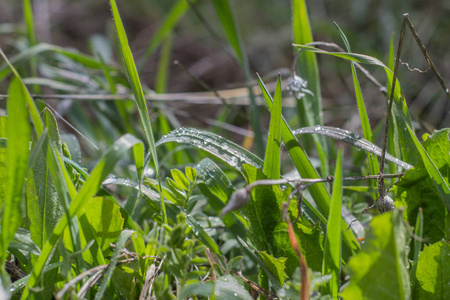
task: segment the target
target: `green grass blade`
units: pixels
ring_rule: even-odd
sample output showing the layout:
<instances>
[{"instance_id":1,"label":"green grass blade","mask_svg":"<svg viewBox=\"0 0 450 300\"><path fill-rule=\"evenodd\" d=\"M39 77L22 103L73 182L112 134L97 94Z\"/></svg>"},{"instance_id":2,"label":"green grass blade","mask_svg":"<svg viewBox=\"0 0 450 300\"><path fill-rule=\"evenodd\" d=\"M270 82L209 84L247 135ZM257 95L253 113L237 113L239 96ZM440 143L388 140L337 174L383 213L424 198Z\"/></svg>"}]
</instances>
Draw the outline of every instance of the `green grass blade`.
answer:
<instances>
[{"instance_id":1,"label":"green grass blade","mask_svg":"<svg viewBox=\"0 0 450 300\"><path fill-rule=\"evenodd\" d=\"M129 44L127 38L118 10L115 0L110 0L111 8L119 42L121 52L126 69L126 70L130 83L135 98L145 134L152 156L157 178L160 184L159 165L154 138L148 111L142 88ZM167 222L167 217L163 197L160 189L161 208L164 222Z\"/></svg>"},{"instance_id":2,"label":"green grass blade","mask_svg":"<svg viewBox=\"0 0 450 300\"><path fill-rule=\"evenodd\" d=\"M10 61L11 64L16 65L23 63L28 60L42 53L47 52L52 52L60 54L72 59L75 61L80 63L89 68L100 69L102 64L96 59L88 55L83 54L76 51L57 46L44 43L40 43L12 57ZM12 71L8 63L0 65L0 80L4 79Z\"/></svg>"},{"instance_id":3,"label":"green grass blade","mask_svg":"<svg viewBox=\"0 0 450 300\"><path fill-rule=\"evenodd\" d=\"M228 0L211 0L227 37L229 43L236 55L239 62L242 67L247 81L250 82L252 78L248 61L244 48L232 11ZM262 132L258 108L256 102L252 89L249 86L250 108L250 121L255 133L256 148L258 155L262 156L264 152L264 148L262 136Z\"/></svg>"},{"instance_id":4,"label":"green grass blade","mask_svg":"<svg viewBox=\"0 0 450 300\"><path fill-rule=\"evenodd\" d=\"M21 204L24 194L23 190L27 171L27 165L29 153L29 144L31 137L31 130L29 122L29 115L26 102L26 96L23 92L20 80L14 77L10 84L8 93L7 108L8 115L7 130L8 143L7 154L7 182L4 207L3 208L0 244L0 264L3 268L9 243L13 240L14 236L22 221L21 208Z\"/></svg>"},{"instance_id":5,"label":"green grass blade","mask_svg":"<svg viewBox=\"0 0 450 300\"><path fill-rule=\"evenodd\" d=\"M420 238L415 238L414 241L414 250L413 261L410 273L411 288L415 289L416 281L416 275L417 267L419 260L419 255L422 247L422 243L424 242L418 239L423 237L423 231L424 219L423 210L419 209L416 221L415 232L415 236Z\"/></svg>"},{"instance_id":6,"label":"green grass blade","mask_svg":"<svg viewBox=\"0 0 450 300\"><path fill-rule=\"evenodd\" d=\"M68 215L63 216L55 227L51 235L43 247L42 252L35 264L29 280L28 285L21 298L26 300L30 292L30 288L34 287L37 283L40 275L53 249L60 238L68 224L68 220L71 219L81 212L85 203L96 194L99 188L106 177L112 170L118 161L126 152L128 150L141 142L132 136L130 135L124 135L119 139L107 150L77 194L70 205Z\"/></svg>"},{"instance_id":7,"label":"green grass blade","mask_svg":"<svg viewBox=\"0 0 450 300\"><path fill-rule=\"evenodd\" d=\"M408 133L407 126L413 128L406 101L400 86L400 84L397 79L394 94L394 100L392 110L392 115L394 127L394 139L400 144L401 156L396 153L398 158L403 160L408 163L413 164L417 161L417 152L414 146L414 143ZM300 48L316 53L329 55L341 58L353 62L376 65L384 68L388 81L388 94L390 94L390 87L392 86L393 72L379 60L373 57L366 55L343 52L330 52L313 47L304 45L294 45Z\"/></svg>"},{"instance_id":8,"label":"green grass blade","mask_svg":"<svg viewBox=\"0 0 450 300\"><path fill-rule=\"evenodd\" d=\"M308 88L314 95L306 94L301 100L297 101L297 105L301 127L319 125L323 125L322 110L322 101L318 66L316 56L314 53L305 52L300 55L298 60L299 76L308 82ZM305 0L292 0L292 16L293 42L299 44L306 44L314 41L310 25L306 2ZM328 168L328 151L325 138L313 137L314 142L316 146L321 164L321 172L323 176L329 175Z\"/></svg>"},{"instance_id":9,"label":"green grass blade","mask_svg":"<svg viewBox=\"0 0 450 300\"><path fill-rule=\"evenodd\" d=\"M338 154L334 179L332 198L326 233L322 274L323 275L331 275L331 280L327 284L323 286L322 291L323 295L330 294L333 299L337 299L339 290L340 276L340 269L342 250L342 243L341 212L343 192L342 187L342 160L343 154L341 148Z\"/></svg>"},{"instance_id":10,"label":"green grass blade","mask_svg":"<svg viewBox=\"0 0 450 300\"><path fill-rule=\"evenodd\" d=\"M293 135L308 134L318 134L335 139L335 140L346 143L364 151L374 154L377 156L381 156L381 148L356 134L349 131L334 127L326 126L316 126L312 127L301 128L293 131ZM392 162L396 164L404 169L408 170L413 168L413 166L407 163L402 161L386 152L385 155L385 159ZM377 173L371 173L374 174L379 174Z\"/></svg>"},{"instance_id":11,"label":"green grass blade","mask_svg":"<svg viewBox=\"0 0 450 300\"><path fill-rule=\"evenodd\" d=\"M351 65L352 74L356 97L359 114L361 122L362 131L365 139L371 143L373 143L372 132L368 116L363 97L357 74L356 72L355 63L352 62ZM368 153L367 152L367 156L369 164L370 174L379 174L379 167L378 160ZM348 52L351 53L350 45L347 38L339 26L335 22L335 26L336 26L346 46Z\"/></svg>"},{"instance_id":12,"label":"green grass blade","mask_svg":"<svg viewBox=\"0 0 450 300\"><path fill-rule=\"evenodd\" d=\"M166 36L172 32L174 28L187 11L190 8L186 0L178 0L173 6L170 11L166 16L161 25L148 44L145 51L143 55L140 59L138 63L138 69L140 72L151 55L152 55L161 43L161 42ZM192 4L196 0L191 0Z\"/></svg>"},{"instance_id":13,"label":"green grass blade","mask_svg":"<svg viewBox=\"0 0 450 300\"><path fill-rule=\"evenodd\" d=\"M299 144L287 122L282 118L283 121L281 130L282 138L288 149L290 157L302 178L319 178L318 174L310 162L308 157ZM318 210L322 216L329 216L330 200L331 202L330 196L323 183L319 183L311 186L308 189L317 206ZM343 234L343 238L348 251L348 256L350 256L350 252L360 249L360 246L354 235L351 231L347 231ZM258 74L257 78L267 105L271 111L273 102L264 84ZM308 201L304 201L310 206L315 209ZM343 224L347 224L342 220Z\"/></svg>"},{"instance_id":14,"label":"green grass blade","mask_svg":"<svg viewBox=\"0 0 450 300\"><path fill-rule=\"evenodd\" d=\"M207 246L211 251L220 256L222 255L222 254L219 247L216 243L207 233L204 229L192 216L188 215L187 214L186 218L189 223L192 227L195 234L205 246Z\"/></svg>"},{"instance_id":15,"label":"green grass blade","mask_svg":"<svg viewBox=\"0 0 450 300\"><path fill-rule=\"evenodd\" d=\"M156 145L158 146L168 142L176 142L191 147L203 150L214 155L228 164L239 171L244 163L250 164L258 168L262 168L263 164L262 160L254 154L234 143L224 138L210 132L191 128L179 128L172 131L159 140Z\"/></svg>"},{"instance_id":16,"label":"green grass blade","mask_svg":"<svg viewBox=\"0 0 450 300\"><path fill-rule=\"evenodd\" d=\"M282 112L281 89L281 76L279 76L277 82L276 90L274 97L274 101L271 112L270 124L269 131L269 135L266 147L264 162L263 173L270 179L280 179L281 152L281 120Z\"/></svg>"}]
</instances>

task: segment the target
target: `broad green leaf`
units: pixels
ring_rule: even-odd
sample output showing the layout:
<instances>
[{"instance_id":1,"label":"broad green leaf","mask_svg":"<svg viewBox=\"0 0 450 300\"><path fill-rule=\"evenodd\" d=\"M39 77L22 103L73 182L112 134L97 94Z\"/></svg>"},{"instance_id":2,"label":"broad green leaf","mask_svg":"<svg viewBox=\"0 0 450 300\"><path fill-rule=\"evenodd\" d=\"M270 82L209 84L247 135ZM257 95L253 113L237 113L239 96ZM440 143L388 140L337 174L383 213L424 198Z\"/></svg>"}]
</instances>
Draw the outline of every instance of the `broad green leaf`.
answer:
<instances>
[{"instance_id":1,"label":"broad green leaf","mask_svg":"<svg viewBox=\"0 0 450 300\"><path fill-rule=\"evenodd\" d=\"M110 0L111 10L113 17L119 42L121 53L125 67L135 99L141 119L150 152L152 153L152 158L156 173L158 181L160 187L161 183L159 173L159 164L156 149L154 137L145 98L139 77L125 31L124 27L121 20L115 0ZM161 189L159 189L161 209L165 224L167 221L167 217Z\"/></svg>"},{"instance_id":2,"label":"broad green leaf","mask_svg":"<svg viewBox=\"0 0 450 300\"><path fill-rule=\"evenodd\" d=\"M27 230L19 227L14 236L14 238L10 243L8 248L12 248L21 250L35 255L39 255L41 251L39 247L35 244L31 238L30 233L31 232Z\"/></svg>"},{"instance_id":3,"label":"broad green leaf","mask_svg":"<svg viewBox=\"0 0 450 300\"><path fill-rule=\"evenodd\" d=\"M61 237L68 223L68 218L72 218L82 212L82 209L87 202L96 194L99 188L106 177L112 170L118 161L126 152L128 150L140 142L137 139L130 135L125 135L117 140L106 152L93 170L88 178L74 198L69 208L68 214L63 216L55 227L52 234L47 241L42 249L42 253L35 264L26 288L22 296L23 300L27 298L30 292L30 288L35 286L48 258L56 244Z\"/></svg>"},{"instance_id":4,"label":"broad green leaf","mask_svg":"<svg viewBox=\"0 0 450 300\"><path fill-rule=\"evenodd\" d=\"M348 265L351 272L350 279L350 283L343 291L340 295L343 299L381 299L385 300L390 299L394 300L405 299L410 299L410 284L407 266L407 255L406 250L407 232L403 222L401 214L398 210L393 210L395 211L374 217L371 223L369 233L359 253L349 261Z\"/></svg>"},{"instance_id":5,"label":"broad green leaf","mask_svg":"<svg viewBox=\"0 0 450 300\"><path fill-rule=\"evenodd\" d=\"M213 291L214 286L213 282L201 282L196 281L192 282L188 282L185 286L182 287L180 295L180 298L184 299L188 299L189 297L194 295L197 296L207 296L211 295L212 289Z\"/></svg>"},{"instance_id":6,"label":"broad green leaf","mask_svg":"<svg viewBox=\"0 0 450 300\"><path fill-rule=\"evenodd\" d=\"M7 181L5 196L5 200L1 222L0 255L1 260L0 265L3 266L7 254L6 251L9 244L13 239L15 233L21 224L22 219L21 206L22 200L25 195L23 190L27 171L27 164L29 153L29 143L31 139L31 130L29 122L29 116L26 104L26 96L23 92L20 80L14 77L10 84L8 93L7 108L8 115L7 124L7 139L8 137L6 181Z\"/></svg>"},{"instance_id":7,"label":"broad green leaf","mask_svg":"<svg viewBox=\"0 0 450 300\"><path fill-rule=\"evenodd\" d=\"M121 215L120 210L120 206L104 197L94 197L89 200L84 207L86 217L95 233L96 241L103 252L110 248L110 244L116 241L122 231L124 223L124 219Z\"/></svg>"},{"instance_id":8,"label":"broad green leaf","mask_svg":"<svg viewBox=\"0 0 450 300\"><path fill-rule=\"evenodd\" d=\"M174 180L183 190L188 191L190 188L190 182L186 176L180 170L176 169L172 169L171 172L171 174Z\"/></svg>"},{"instance_id":9,"label":"broad green leaf","mask_svg":"<svg viewBox=\"0 0 450 300\"><path fill-rule=\"evenodd\" d=\"M289 152L291 159L302 178L320 178L310 161L307 155L302 149L285 119L282 118L283 121L281 130L282 138ZM329 216L330 196L323 183L318 183L309 187L308 189L318 209L305 198L304 201L315 213L322 222L326 223L326 218L323 216ZM352 231L349 230L343 233L343 239L345 243L344 252L346 258L350 257L352 251L358 250L360 248L359 243ZM265 100L269 110L271 110L273 101L260 77L258 76L258 81ZM342 220L344 227L346 222Z\"/></svg>"},{"instance_id":10,"label":"broad green leaf","mask_svg":"<svg viewBox=\"0 0 450 300\"><path fill-rule=\"evenodd\" d=\"M340 276L342 248L342 231L341 212L343 192L342 189L342 149L340 149L337 158L336 168L334 177L332 198L330 212L328 219L326 234L322 275L331 275L331 279L322 289L323 294L330 294L335 299L337 299L340 285Z\"/></svg>"},{"instance_id":11,"label":"broad green leaf","mask_svg":"<svg viewBox=\"0 0 450 300\"><path fill-rule=\"evenodd\" d=\"M253 299L250 295L248 291L244 288L243 283L238 281L236 278L230 275L226 275L218 278L215 282L213 291L211 292L211 296L218 300L230 300L234 299L238 300L251 300Z\"/></svg>"},{"instance_id":12,"label":"broad green leaf","mask_svg":"<svg viewBox=\"0 0 450 300\"><path fill-rule=\"evenodd\" d=\"M417 288L414 292L414 299L423 299L427 300L442 299L446 299L450 293L450 288L449 284L450 280L450 248L448 243L444 241L441 241L425 247L423 251L420 254L418 262L416 274Z\"/></svg>"},{"instance_id":13,"label":"broad green leaf","mask_svg":"<svg viewBox=\"0 0 450 300\"><path fill-rule=\"evenodd\" d=\"M256 252L258 253L260 260L264 262L265 266L269 269L271 274L273 274L278 281L279 287L283 286L284 283L286 278L288 277L285 272L286 267L285 263L286 263L287 258L284 257L276 258L272 255L269 254L265 251L260 251Z\"/></svg>"},{"instance_id":14,"label":"broad green leaf","mask_svg":"<svg viewBox=\"0 0 450 300\"><path fill-rule=\"evenodd\" d=\"M423 233L423 237L428 239L429 242L434 243L445 237L448 226L447 222L448 208L448 196L445 192L445 187L448 181L448 177L450 173L450 144L449 139L450 129L444 129L439 131L435 131L431 136L418 147L422 157L414 168L408 171L396 185L395 193L398 206L406 205L406 209L405 213L410 224L415 225L419 207L423 209L424 222ZM440 185L436 183L435 177L438 181L442 180ZM443 173L446 177L442 178Z\"/></svg>"},{"instance_id":15,"label":"broad green leaf","mask_svg":"<svg viewBox=\"0 0 450 300\"><path fill-rule=\"evenodd\" d=\"M446 181L442 176L439 170L427 152L418 140L411 128L408 125L407 128L416 147L421 157L426 170L429 176L433 181L435 185L436 189L445 205L450 212L450 189L448 185L448 180ZM448 141L441 146L448 150ZM444 155L448 160L449 155L447 151ZM448 133L447 136L448 139Z\"/></svg>"},{"instance_id":16,"label":"broad green leaf","mask_svg":"<svg viewBox=\"0 0 450 300\"><path fill-rule=\"evenodd\" d=\"M322 101L319 76L319 71L315 53L303 52L298 59L298 64L299 75L302 79L307 81L307 89L311 91L312 95L306 93L301 99L297 99L297 105L301 127L319 125L323 125L323 120ZM292 18L293 42L297 44L306 44L314 41L308 15L306 0L292 0ZM328 152L326 140L321 137L313 137L319 156L321 163L322 176L328 176Z\"/></svg>"},{"instance_id":17,"label":"broad green leaf","mask_svg":"<svg viewBox=\"0 0 450 300\"><path fill-rule=\"evenodd\" d=\"M265 155L264 162L263 173L270 179L280 179L281 152L281 121L282 112L281 89L281 76L279 76L277 82L276 90L274 97L274 102L272 107L270 121L269 134L267 142Z\"/></svg>"}]
</instances>

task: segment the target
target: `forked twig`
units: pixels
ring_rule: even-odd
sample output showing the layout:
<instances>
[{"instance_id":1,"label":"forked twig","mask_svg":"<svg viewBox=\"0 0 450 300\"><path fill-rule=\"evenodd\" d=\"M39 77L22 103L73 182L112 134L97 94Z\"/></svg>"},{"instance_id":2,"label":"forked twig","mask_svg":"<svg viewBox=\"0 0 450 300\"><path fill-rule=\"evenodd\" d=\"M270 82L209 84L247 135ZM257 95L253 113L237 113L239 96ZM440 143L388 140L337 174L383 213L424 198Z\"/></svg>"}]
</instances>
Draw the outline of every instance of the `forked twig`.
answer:
<instances>
[{"instance_id":1,"label":"forked twig","mask_svg":"<svg viewBox=\"0 0 450 300\"><path fill-rule=\"evenodd\" d=\"M384 180L383 176L384 171L385 159L389 126L392 112L393 98L395 90L401 53L406 25L407 25L416 41L424 56L429 66L433 71L437 79L440 83L446 94L450 97L450 93L441 76L420 39L417 32L409 18L409 14L405 13L403 16L403 20L398 44L397 53L395 61L394 70L392 81L392 85L389 100L387 112L387 116L384 131L384 137L382 150L381 154L380 165L380 172L379 185L380 199L386 195L384 184Z\"/></svg>"}]
</instances>

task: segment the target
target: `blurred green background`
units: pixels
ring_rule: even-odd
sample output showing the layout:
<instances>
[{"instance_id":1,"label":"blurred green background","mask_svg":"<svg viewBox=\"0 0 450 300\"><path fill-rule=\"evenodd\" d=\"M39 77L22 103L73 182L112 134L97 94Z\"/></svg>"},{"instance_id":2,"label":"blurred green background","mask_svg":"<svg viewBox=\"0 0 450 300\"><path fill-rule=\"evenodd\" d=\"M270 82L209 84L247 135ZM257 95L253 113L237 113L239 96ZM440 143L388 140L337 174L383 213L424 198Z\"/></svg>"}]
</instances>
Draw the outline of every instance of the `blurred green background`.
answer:
<instances>
[{"instance_id":1,"label":"blurred green background","mask_svg":"<svg viewBox=\"0 0 450 300\"><path fill-rule=\"evenodd\" d=\"M387 62L391 34L395 33L395 44L400 31L403 13L408 13L425 45L447 84L450 84L450 1L392 1L384 0L332 1L317 0L307 1L314 38L318 41L334 42L344 46L332 21L337 22L349 39L353 52L371 55ZM217 89L242 85L244 76L240 67L227 52L228 45L211 3L205 0L193 4L219 38L214 38L192 10L188 11L176 28L172 43L172 61L178 60L194 75ZM280 72L287 76L293 57L290 1L247 0L243 1L230 1L238 23L250 62L252 70L264 75ZM108 1L100 0L33 0L38 41L71 47L90 53L89 40L95 35L101 35L114 44L115 38L112 26ZM358 127L357 110L348 63L334 58L318 56L324 102L324 120L326 125L345 127L350 129ZM402 65L399 76L412 115L426 131L450 126L448 100L431 71L425 74L409 71ZM141 57L148 43L175 1L134 0L117 2L121 13L135 58ZM384 99L375 87L361 76L361 82L371 120L377 121L384 116ZM202 87L173 64L170 69L167 92L181 92L204 91ZM3 30L10 24L22 24L22 1L8 0L0 2L0 19ZM401 60L417 68L426 69L426 63L411 35L407 31ZM141 73L142 79L147 86L153 89L159 56L158 50L148 61ZM11 41L17 36L13 34L1 34L0 41L3 49L15 54ZM384 70L368 67L377 79L384 83Z\"/></svg>"}]
</instances>

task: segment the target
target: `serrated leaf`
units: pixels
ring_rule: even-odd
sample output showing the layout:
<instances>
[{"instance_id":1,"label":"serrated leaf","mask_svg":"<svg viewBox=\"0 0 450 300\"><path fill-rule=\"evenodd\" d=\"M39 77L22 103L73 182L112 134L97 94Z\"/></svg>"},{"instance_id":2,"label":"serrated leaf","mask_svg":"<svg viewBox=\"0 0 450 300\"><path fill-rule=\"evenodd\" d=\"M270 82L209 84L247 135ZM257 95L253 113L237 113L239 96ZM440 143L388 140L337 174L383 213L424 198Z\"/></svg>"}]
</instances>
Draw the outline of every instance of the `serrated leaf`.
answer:
<instances>
[{"instance_id":1,"label":"serrated leaf","mask_svg":"<svg viewBox=\"0 0 450 300\"><path fill-rule=\"evenodd\" d=\"M286 267L285 265L287 258L284 257L276 258L272 255L269 254L265 251L258 251L258 255L259 255L261 260L265 263L266 267L268 268L278 281L279 285L281 286L283 285L286 278L288 277L285 272Z\"/></svg>"},{"instance_id":2,"label":"serrated leaf","mask_svg":"<svg viewBox=\"0 0 450 300\"><path fill-rule=\"evenodd\" d=\"M436 243L429 246L425 246L424 250L420 254L416 274L416 278L418 286L415 292L415 299L424 299L428 300L441 299L446 299L450 293L450 255L449 257L450 250L449 243L442 241Z\"/></svg>"}]
</instances>

